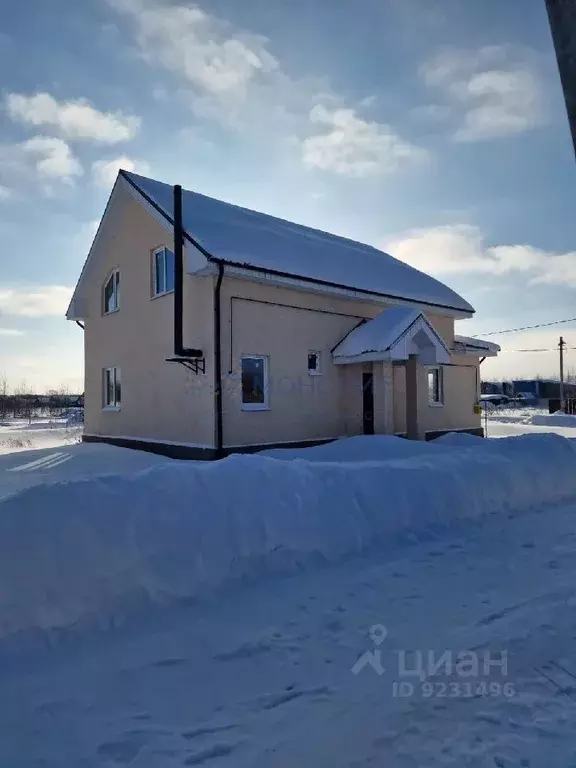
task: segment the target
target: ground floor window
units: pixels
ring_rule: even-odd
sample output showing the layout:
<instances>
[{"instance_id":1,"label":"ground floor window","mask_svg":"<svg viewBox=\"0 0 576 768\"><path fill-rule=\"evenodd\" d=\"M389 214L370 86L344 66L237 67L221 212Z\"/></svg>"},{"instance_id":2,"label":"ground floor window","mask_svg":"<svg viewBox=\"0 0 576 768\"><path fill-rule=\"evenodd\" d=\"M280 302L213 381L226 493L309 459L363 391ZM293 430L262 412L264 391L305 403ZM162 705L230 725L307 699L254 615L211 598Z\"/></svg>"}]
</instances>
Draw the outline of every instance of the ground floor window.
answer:
<instances>
[{"instance_id":1,"label":"ground floor window","mask_svg":"<svg viewBox=\"0 0 576 768\"><path fill-rule=\"evenodd\" d=\"M428 368L428 387L429 405L441 405L444 403L443 380L443 369L439 366Z\"/></svg>"},{"instance_id":2,"label":"ground floor window","mask_svg":"<svg viewBox=\"0 0 576 768\"><path fill-rule=\"evenodd\" d=\"M120 408L121 402L121 386L120 369L116 367L104 368L103 387L104 385L104 396L103 398L104 408L112 408L116 409Z\"/></svg>"},{"instance_id":3,"label":"ground floor window","mask_svg":"<svg viewBox=\"0 0 576 768\"><path fill-rule=\"evenodd\" d=\"M241 361L242 403L243 410L264 410L268 408L268 358L265 356L242 356Z\"/></svg>"},{"instance_id":4,"label":"ground floor window","mask_svg":"<svg viewBox=\"0 0 576 768\"><path fill-rule=\"evenodd\" d=\"M321 356L319 351L310 351L308 354L308 373L311 375L321 375Z\"/></svg>"}]
</instances>

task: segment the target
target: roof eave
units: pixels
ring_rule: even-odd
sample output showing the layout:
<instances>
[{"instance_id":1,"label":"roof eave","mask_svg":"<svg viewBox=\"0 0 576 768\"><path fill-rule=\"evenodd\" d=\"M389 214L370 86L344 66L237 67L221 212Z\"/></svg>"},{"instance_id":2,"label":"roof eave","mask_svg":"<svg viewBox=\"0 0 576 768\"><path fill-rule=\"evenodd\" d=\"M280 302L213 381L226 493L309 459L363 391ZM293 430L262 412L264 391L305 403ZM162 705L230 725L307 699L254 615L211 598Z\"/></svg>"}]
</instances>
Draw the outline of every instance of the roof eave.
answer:
<instances>
[{"instance_id":1,"label":"roof eave","mask_svg":"<svg viewBox=\"0 0 576 768\"><path fill-rule=\"evenodd\" d=\"M475 310L471 306L469 310L458 307L427 302L414 297L395 295L359 288L353 285L342 284L273 269L255 266L248 263L235 262L227 259L219 259L211 255L209 259L216 263L221 263L239 271L239 277L243 276L242 272L253 273L282 279L286 281L300 281L309 285L328 288L340 292L352 293L358 298L373 298L377 300L385 300L392 304L409 305L427 312L446 314L457 319L465 319L473 317Z\"/></svg>"}]
</instances>

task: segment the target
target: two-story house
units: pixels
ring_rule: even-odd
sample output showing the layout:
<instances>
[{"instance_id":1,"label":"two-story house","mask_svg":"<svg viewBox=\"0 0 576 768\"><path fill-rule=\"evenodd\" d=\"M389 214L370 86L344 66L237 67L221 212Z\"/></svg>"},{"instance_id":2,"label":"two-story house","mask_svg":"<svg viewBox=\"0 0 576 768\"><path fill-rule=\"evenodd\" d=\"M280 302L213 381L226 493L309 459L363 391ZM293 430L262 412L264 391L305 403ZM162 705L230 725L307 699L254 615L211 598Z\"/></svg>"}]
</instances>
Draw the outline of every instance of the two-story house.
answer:
<instances>
[{"instance_id":1,"label":"two-story house","mask_svg":"<svg viewBox=\"0 0 576 768\"><path fill-rule=\"evenodd\" d=\"M102 441L185 457L210 458L277 445L306 445L357 434L396 434L423 440L454 429L482 434L479 410L479 362L498 353L496 344L454 335L454 320L473 316L474 308L446 285L370 246L242 208L131 173L120 171L66 315L85 327L85 441Z\"/></svg>"}]
</instances>

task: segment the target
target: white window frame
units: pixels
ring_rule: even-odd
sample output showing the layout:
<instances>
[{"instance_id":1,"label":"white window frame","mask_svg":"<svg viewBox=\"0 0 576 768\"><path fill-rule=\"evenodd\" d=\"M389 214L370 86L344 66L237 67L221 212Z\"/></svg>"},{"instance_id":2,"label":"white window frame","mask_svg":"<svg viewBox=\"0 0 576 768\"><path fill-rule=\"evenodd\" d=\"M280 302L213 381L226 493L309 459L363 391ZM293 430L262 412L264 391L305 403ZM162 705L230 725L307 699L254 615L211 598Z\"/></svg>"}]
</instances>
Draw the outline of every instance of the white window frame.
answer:
<instances>
[{"instance_id":1,"label":"white window frame","mask_svg":"<svg viewBox=\"0 0 576 768\"><path fill-rule=\"evenodd\" d=\"M270 410L269 401L269 378L268 374L269 366L269 359L267 355L249 354L241 355L240 366L240 385L241 407L243 411L265 411ZM242 374L243 364L244 359L257 359L263 361L264 393L264 403L245 403L243 400Z\"/></svg>"},{"instance_id":2,"label":"white window frame","mask_svg":"<svg viewBox=\"0 0 576 768\"><path fill-rule=\"evenodd\" d=\"M311 376L318 376L322 375L322 353L318 350L308 350L308 357L312 355L316 357L317 362L317 366L314 370L308 367L308 374Z\"/></svg>"},{"instance_id":3,"label":"white window frame","mask_svg":"<svg viewBox=\"0 0 576 768\"><path fill-rule=\"evenodd\" d=\"M103 388L103 410L108 411L117 411L121 410L121 402L122 398L121 385L121 375L120 368L115 366L103 368L102 384ZM113 378L113 387L114 393L113 402L109 403L108 400L108 374L111 374ZM118 384L120 384L120 398L118 398Z\"/></svg>"},{"instance_id":4,"label":"white window frame","mask_svg":"<svg viewBox=\"0 0 576 768\"><path fill-rule=\"evenodd\" d=\"M102 298L103 314L105 315L112 314L119 311L120 293L120 269L114 269L109 275L105 282L104 282ZM106 307L106 289L111 281L113 281L113 290L112 297L114 300L114 306L108 310Z\"/></svg>"},{"instance_id":5,"label":"white window frame","mask_svg":"<svg viewBox=\"0 0 576 768\"><path fill-rule=\"evenodd\" d=\"M443 366L439 365L434 366L429 366L427 370L427 377L428 397L429 405L432 407L444 407L444 383ZM430 375L436 373L438 380L438 391L439 399L437 400L432 399L429 380Z\"/></svg>"},{"instance_id":6,"label":"white window frame","mask_svg":"<svg viewBox=\"0 0 576 768\"><path fill-rule=\"evenodd\" d=\"M167 262L166 255L167 251L172 251L166 246L159 246L152 251L152 261L151 265L152 275L152 299L169 294L174 292L174 288L166 290L160 291L157 290L157 278L156 263L157 255L161 253L163 254L163 261L164 281L166 286L168 274L167 271Z\"/></svg>"}]
</instances>

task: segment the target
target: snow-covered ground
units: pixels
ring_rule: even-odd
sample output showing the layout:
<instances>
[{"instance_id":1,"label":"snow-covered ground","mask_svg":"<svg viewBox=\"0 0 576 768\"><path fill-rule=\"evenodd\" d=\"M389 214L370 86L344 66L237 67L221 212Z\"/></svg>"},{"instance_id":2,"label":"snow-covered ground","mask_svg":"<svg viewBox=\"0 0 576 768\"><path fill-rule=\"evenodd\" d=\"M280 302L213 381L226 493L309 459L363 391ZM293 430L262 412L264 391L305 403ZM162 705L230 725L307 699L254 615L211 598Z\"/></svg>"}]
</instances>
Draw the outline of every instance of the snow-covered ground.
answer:
<instances>
[{"instance_id":1,"label":"snow-covered ground","mask_svg":"<svg viewBox=\"0 0 576 768\"><path fill-rule=\"evenodd\" d=\"M0 422L0 455L27 450L58 447L64 445L70 445L80 442L83 426L74 422L70 419L36 419L32 421L20 419L8 419Z\"/></svg>"},{"instance_id":2,"label":"snow-covered ground","mask_svg":"<svg viewBox=\"0 0 576 768\"><path fill-rule=\"evenodd\" d=\"M472 768L576 766L576 711L574 639L576 635L576 442L551 434L489 441L457 434L426 445L388 437L354 438L312 449L233 457L218 463L196 465L94 444L61 449L73 456L45 471L51 483L4 487L0 517L0 764L11 768L123 766L154 768L193 765L242 768L468 766ZM39 474L30 464L39 451L0 458L0 483L13 483L11 475Z\"/></svg>"},{"instance_id":3,"label":"snow-covered ground","mask_svg":"<svg viewBox=\"0 0 576 768\"><path fill-rule=\"evenodd\" d=\"M499 408L492 409L488 414L487 424L482 420L488 437L504 437L523 434L535 434L551 432L570 438L576 436L576 416L567 415L559 413L549 415L548 410L531 407Z\"/></svg>"},{"instance_id":4,"label":"snow-covered ground","mask_svg":"<svg viewBox=\"0 0 576 768\"><path fill-rule=\"evenodd\" d=\"M53 447L33 450L18 450L0 455L0 500L32 486L120 474L124 476L171 461L160 456L101 444L70 442L69 435L59 440L55 437Z\"/></svg>"}]
</instances>

